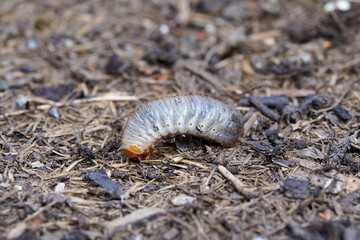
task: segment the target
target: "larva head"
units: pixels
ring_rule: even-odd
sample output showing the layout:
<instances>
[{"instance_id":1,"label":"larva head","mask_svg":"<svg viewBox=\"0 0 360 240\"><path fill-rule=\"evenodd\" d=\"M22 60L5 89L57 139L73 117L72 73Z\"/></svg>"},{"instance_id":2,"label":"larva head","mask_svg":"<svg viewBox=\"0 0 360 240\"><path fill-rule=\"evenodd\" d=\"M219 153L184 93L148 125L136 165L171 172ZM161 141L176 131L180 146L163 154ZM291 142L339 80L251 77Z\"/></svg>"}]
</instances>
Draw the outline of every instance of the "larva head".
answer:
<instances>
[{"instance_id":1,"label":"larva head","mask_svg":"<svg viewBox=\"0 0 360 240\"><path fill-rule=\"evenodd\" d=\"M231 120L225 130L218 135L226 142L233 142L238 139L239 135L242 130L241 120L242 118L240 112L234 110L232 116L231 115Z\"/></svg>"},{"instance_id":2,"label":"larva head","mask_svg":"<svg viewBox=\"0 0 360 240\"><path fill-rule=\"evenodd\" d=\"M144 153L144 152L139 146L135 145L129 145L125 147L124 148L124 153L130 158L135 158L135 157L140 155Z\"/></svg>"}]
</instances>

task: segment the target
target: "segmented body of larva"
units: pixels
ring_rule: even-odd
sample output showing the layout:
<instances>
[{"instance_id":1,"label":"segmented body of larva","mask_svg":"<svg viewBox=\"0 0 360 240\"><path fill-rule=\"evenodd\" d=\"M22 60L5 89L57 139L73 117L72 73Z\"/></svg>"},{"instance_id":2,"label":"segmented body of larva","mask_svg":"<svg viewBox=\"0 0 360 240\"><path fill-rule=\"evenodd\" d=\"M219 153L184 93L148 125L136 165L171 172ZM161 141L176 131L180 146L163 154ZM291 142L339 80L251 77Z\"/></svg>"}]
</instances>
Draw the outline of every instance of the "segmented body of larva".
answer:
<instances>
[{"instance_id":1,"label":"segmented body of larva","mask_svg":"<svg viewBox=\"0 0 360 240\"><path fill-rule=\"evenodd\" d=\"M189 134L194 135L225 144L233 143L238 137L241 130L241 123L240 116L233 108L228 106L217 100L207 97L194 95L192 96L180 96L164 98L149 102L136 111L128 120L123 132L122 139L122 147L127 155L131 158L145 153L151 145L163 137L176 134Z\"/></svg>"}]
</instances>

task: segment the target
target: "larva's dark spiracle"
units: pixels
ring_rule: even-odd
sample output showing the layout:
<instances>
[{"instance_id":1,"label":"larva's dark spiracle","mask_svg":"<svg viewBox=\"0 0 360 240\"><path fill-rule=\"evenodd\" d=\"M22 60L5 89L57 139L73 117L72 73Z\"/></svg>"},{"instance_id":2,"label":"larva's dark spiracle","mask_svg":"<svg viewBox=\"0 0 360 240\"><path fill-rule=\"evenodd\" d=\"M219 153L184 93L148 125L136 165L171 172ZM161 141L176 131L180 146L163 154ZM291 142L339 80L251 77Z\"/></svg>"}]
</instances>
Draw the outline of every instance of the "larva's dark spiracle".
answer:
<instances>
[{"instance_id":1,"label":"larva's dark spiracle","mask_svg":"<svg viewBox=\"0 0 360 240\"><path fill-rule=\"evenodd\" d=\"M177 134L191 134L221 143L232 143L237 139L241 130L241 121L240 116L233 108L228 106L217 100L207 97L194 95L192 96L180 96L164 98L149 102L136 111L129 119L124 129L122 139L122 146L126 154L132 158L137 155L144 154L148 149L152 145L158 140L168 135Z\"/></svg>"}]
</instances>

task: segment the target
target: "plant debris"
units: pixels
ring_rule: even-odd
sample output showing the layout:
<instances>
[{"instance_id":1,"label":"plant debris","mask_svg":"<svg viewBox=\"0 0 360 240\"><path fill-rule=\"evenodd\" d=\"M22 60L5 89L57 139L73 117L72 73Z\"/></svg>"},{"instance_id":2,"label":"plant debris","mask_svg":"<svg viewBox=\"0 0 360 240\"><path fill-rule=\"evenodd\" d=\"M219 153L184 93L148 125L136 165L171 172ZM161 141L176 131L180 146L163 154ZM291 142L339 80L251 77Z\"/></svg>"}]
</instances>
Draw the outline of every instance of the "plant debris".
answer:
<instances>
[{"instance_id":1,"label":"plant debris","mask_svg":"<svg viewBox=\"0 0 360 240\"><path fill-rule=\"evenodd\" d=\"M352 117L352 116L345 108L341 106L338 106L332 109L332 110L336 116L340 118L341 120L346 122L347 121L351 119Z\"/></svg>"},{"instance_id":2,"label":"plant debris","mask_svg":"<svg viewBox=\"0 0 360 240\"><path fill-rule=\"evenodd\" d=\"M359 239L360 163L360 2L355 0L311 1L256 0L238 1L233 0L125 1L110 0L66 1L58 0L48 1L2 0L0 11L0 227L0 239L269 239L335 239L352 240ZM121 138L129 117L146 102L165 97L194 94L215 98L232 107L241 117L242 131L238 139L229 145L187 135L169 135L150 147L149 153L130 161L122 149Z\"/></svg>"},{"instance_id":3,"label":"plant debris","mask_svg":"<svg viewBox=\"0 0 360 240\"><path fill-rule=\"evenodd\" d=\"M285 196L290 197L288 198L302 199L306 199L310 197L311 195L310 183L302 180L291 178L289 178L284 181L284 185L283 187Z\"/></svg>"},{"instance_id":4,"label":"plant debris","mask_svg":"<svg viewBox=\"0 0 360 240\"><path fill-rule=\"evenodd\" d=\"M87 172L87 178L92 181L95 185L105 189L107 194L113 199L117 199L124 200L126 196L122 188L119 183L114 181L109 178L105 170L106 169L98 169L93 171L89 170Z\"/></svg>"}]
</instances>

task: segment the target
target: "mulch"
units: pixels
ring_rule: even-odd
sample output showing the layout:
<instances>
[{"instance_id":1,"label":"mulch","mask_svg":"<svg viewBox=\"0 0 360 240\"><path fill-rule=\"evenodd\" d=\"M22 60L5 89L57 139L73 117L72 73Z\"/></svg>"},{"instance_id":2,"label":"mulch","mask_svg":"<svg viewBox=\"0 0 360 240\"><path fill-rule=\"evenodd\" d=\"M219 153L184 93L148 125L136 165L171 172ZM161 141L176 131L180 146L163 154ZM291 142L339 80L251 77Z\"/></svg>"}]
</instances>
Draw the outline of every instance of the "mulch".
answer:
<instances>
[{"instance_id":1,"label":"mulch","mask_svg":"<svg viewBox=\"0 0 360 240\"><path fill-rule=\"evenodd\" d=\"M63 0L45 1L7 0L0 3L0 239L252 239L256 240L275 239L336 239L351 240L360 239L360 154L360 14L360 2L351 0L349 9L324 12L325 1L254 1L188 0L172 1L121 1L109 0L69 1ZM140 105L160 97L197 94L216 98L232 106L242 114L243 130L238 140L229 147L192 136L170 136L157 142L141 160L129 160L121 148L121 135L127 119Z\"/></svg>"}]
</instances>

